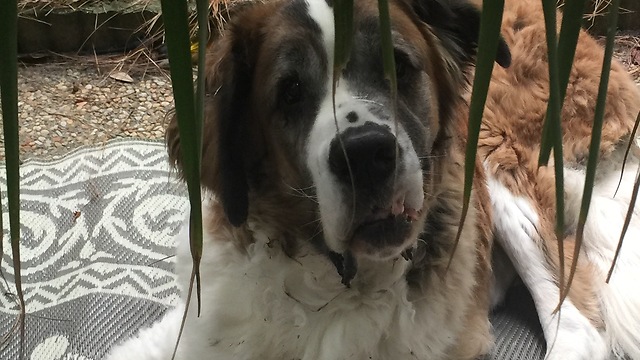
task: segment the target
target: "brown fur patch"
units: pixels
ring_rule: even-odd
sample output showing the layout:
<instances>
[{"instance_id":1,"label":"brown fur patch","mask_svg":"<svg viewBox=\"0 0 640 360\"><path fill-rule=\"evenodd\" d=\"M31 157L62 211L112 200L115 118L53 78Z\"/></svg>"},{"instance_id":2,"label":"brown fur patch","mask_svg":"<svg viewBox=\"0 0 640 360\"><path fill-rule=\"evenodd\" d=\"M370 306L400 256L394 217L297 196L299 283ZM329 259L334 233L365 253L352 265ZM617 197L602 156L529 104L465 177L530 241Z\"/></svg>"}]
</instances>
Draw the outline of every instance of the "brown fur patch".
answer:
<instances>
[{"instance_id":1,"label":"brown fur patch","mask_svg":"<svg viewBox=\"0 0 640 360\"><path fill-rule=\"evenodd\" d=\"M256 86L248 85L252 94L248 94L248 109L230 121L244 121L241 131L233 134L225 133L221 112L229 108L221 101L228 101L224 94L232 85L237 63L253 66L259 57L275 58L269 54L277 50L266 45L260 46L267 21L278 26L270 26L271 33L277 35L286 31L286 22L269 16L278 5L277 1L254 7L248 6L236 13L234 20L226 34L213 42L208 51L205 118L203 126L202 173L202 186L216 194L216 200L213 204L213 215L207 229L217 232L224 231L229 234L220 238L236 241L239 248L244 248L253 240L247 223L269 224L270 229L276 230L278 236L273 241L280 241L288 252L293 252L294 247L287 238L310 238L319 232L315 200L303 190L303 175L296 161L274 132L269 118L262 113L264 96L258 89L264 80L260 75L253 79ZM226 170L221 162L226 152L237 152L238 165L248 176L249 217L247 222L237 229L230 225L219 201L225 190L222 185ZM166 134L170 160L180 169L182 165L178 127L175 115L173 115ZM241 146L229 149L219 149L223 137L235 136L232 142Z\"/></svg>"}]
</instances>

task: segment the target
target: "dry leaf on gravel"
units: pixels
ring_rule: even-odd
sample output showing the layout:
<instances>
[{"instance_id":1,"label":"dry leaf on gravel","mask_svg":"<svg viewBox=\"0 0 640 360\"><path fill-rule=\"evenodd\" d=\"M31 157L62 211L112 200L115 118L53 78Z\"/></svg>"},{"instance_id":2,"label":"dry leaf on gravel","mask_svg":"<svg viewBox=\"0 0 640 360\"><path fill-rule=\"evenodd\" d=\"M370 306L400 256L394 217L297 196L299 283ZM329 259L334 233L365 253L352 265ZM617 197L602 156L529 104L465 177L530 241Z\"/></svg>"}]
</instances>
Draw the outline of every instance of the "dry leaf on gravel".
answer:
<instances>
[{"instance_id":1,"label":"dry leaf on gravel","mask_svg":"<svg viewBox=\"0 0 640 360\"><path fill-rule=\"evenodd\" d=\"M109 77L113 78L113 79L127 83L133 83L133 78L126 73L124 72L114 72L109 75Z\"/></svg>"}]
</instances>

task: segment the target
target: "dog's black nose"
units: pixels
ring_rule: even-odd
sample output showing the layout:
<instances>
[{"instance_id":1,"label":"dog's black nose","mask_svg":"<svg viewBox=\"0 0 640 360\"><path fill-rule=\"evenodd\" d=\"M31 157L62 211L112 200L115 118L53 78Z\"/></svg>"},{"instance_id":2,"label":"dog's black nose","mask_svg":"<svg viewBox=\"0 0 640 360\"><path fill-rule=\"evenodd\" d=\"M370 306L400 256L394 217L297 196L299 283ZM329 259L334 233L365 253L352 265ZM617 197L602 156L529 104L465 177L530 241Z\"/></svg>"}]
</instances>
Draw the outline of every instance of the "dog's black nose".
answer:
<instances>
[{"instance_id":1,"label":"dog's black nose","mask_svg":"<svg viewBox=\"0 0 640 360\"><path fill-rule=\"evenodd\" d=\"M395 136L384 126L372 123L367 123L361 126L349 128L332 140L330 147L329 158L330 169L342 183L351 184L351 175L355 185L359 187L374 187L382 184L391 177L396 167L396 152L397 146Z\"/></svg>"}]
</instances>

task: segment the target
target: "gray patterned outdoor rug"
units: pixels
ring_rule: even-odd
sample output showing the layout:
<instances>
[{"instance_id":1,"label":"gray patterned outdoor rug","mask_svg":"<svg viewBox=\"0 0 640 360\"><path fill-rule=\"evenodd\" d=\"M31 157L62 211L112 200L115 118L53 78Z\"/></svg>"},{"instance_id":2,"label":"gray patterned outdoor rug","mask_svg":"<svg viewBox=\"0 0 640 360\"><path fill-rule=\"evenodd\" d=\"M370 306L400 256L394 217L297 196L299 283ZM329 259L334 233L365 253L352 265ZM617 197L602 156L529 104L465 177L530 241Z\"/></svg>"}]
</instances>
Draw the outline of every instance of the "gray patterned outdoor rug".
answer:
<instances>
[{"instance_id":1,"label":"gray patterned outdoor rug","mask_svg":"<svg viewBox=\"0 0 640 360\"><path fill-rule=\"evenodd\" d=\"M27 312L24 351L25 358L35 360L73 359L94 360L101 359L112 344L142 326L150 324L178 299L178 290L174 282L173 265L173 240L188 208L185 190L174 178L168 165L163 143L127 140L111 142L101 147L80 149L57 161L47 162L31 161L23 164L21 171L22 277ZM10 284L0 283L0 334L6 334L14 324L18 310L14 295L13 273L10 256L4 255L1 268ZM14 334L8 346L0 352L0 359L18 359L19 336ZM0 171L1 192L5 196L5 173L3 165ZM9 250L8 235L5 228L5 249ZM8 224L7 209L3 208L4 223Z\"/></svg>"},{"instance_id":2,"label":"gray patterned outdoor rug","mask_svg":"<svg viewBox=\"0 0 640 360\"><path fill-rule=\"evenodd\" d=\"M27 312L23 359L40 360L98 360L103 358L110 347L128 337L141 327L150 325L179 299L173 271L173 240L189 207L185 189L175 178L168 165L165 148L162 143L131 140L109 142L103 146L80 149L59 160L48 162L29 161L21 167L22 278ZM496 347L489 359L541 359L544 354L544 342L531 299L522 287L516 287L509 295L506 306L494 315L492 320L496 336ZM10 255L2 257L2 270L9 284L0 279L0 336L9 332L15 323L18 310L14 293L13 273ZM0 360L18 359L20 343L18 334L14 332L5 348L0 350ZM4 165L0 165L0 187L3 207L6 203ZM9 252L8 234L5 229L4 248ZM6 206L2 211L4 223L8 223Z\"/></svg>"}]
</instances>

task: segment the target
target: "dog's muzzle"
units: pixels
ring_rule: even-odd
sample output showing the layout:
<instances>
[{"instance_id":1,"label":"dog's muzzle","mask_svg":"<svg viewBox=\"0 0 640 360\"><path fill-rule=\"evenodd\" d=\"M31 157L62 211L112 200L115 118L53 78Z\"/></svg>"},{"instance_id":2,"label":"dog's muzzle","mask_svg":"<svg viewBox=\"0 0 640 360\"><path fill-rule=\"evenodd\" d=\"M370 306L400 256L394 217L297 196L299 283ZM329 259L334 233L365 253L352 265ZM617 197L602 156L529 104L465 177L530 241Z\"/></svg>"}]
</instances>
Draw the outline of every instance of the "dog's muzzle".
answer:
<instances>
[{"instance_id":1,"label":"dog's muzzle","mask_svg":"<svg viewBox=\"0 0 640 360\"><path fill-rule=\"evenodd\" d=\"M387 183L395 173L399 148L397 146L396 138L385 126L372 123L367 123L361 126L348 128L333 140L330 146L329 159L330 170L342 184L353 186L360 191L368 192L383 184Z\"/></svg>"},{"instance_id":2,"label":"dog's muzzle","mask_svg":"<svg viewBox=\"0 0 640 360\"><path fill-rule=\"evenodd\" d=\"M351 209L349 216L351 220L347 237L350 244L350 250L376 257L385 257L397 251L406 241L414 220L418 218L418 210L408 205L411 201L407 203L408 190L400 185L403 176L402 149L388 127L370 122L356 127L350 127L334 138L330 146L329 157L330 170L337 179L344 197L344 206Z\"/></svg>"}]
</instances>

